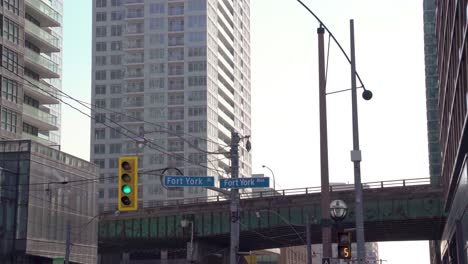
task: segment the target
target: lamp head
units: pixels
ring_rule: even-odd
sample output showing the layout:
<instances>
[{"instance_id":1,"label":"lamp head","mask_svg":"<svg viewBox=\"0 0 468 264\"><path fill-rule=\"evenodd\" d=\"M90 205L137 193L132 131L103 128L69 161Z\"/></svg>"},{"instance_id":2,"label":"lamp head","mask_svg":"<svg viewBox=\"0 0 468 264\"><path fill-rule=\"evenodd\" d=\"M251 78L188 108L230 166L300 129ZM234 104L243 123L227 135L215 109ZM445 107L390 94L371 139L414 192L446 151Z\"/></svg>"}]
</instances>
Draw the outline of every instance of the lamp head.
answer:
<instances>
[{"instance_id":1,"label":"lamp head","mask_svg":"<svg viewBox=\"0 0 468 264\"><path fill-rule=\"evenodd\" d=\"M373 96L372 92L369 90L364 90L362 94L363 99L366 100L370 100Z\"/></svg>"}]
</instances>

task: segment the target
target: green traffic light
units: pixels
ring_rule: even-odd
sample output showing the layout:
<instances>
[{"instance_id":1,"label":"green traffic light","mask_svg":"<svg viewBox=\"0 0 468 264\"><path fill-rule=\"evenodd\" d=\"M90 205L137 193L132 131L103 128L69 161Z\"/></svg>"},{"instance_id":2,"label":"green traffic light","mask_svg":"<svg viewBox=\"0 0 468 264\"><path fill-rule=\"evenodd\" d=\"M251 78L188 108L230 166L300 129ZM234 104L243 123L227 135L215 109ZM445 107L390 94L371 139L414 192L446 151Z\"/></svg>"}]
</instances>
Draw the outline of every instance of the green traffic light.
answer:
<instances>
[{"instance_id":1,"label":"green traffic light","mask_svg":"<svg viewBox=\"0 0 468 264\"><path fill-rule=\"evenodd\" d=\"M132 190L131 191L131 187L127 185L123 185L122 188L122 192L125 194L130 194Z\"/></svg>"}]
</instances>

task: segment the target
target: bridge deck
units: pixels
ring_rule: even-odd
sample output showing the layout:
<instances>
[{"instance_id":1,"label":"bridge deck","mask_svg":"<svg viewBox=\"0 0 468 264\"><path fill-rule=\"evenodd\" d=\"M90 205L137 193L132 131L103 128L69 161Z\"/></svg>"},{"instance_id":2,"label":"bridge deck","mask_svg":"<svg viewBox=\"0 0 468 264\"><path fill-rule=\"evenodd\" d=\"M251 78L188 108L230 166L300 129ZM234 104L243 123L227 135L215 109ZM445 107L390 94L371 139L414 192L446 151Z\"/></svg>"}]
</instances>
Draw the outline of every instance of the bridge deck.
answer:
<instances>
[{"instance_id":1,"label":"bridge deck","mask_svg":"<svg viewBox=\"0 0 468 264\"><path fill-rule=\"evenodd\" d=\"M193 220L195 239L210 244L229 246L230 217L229 212L229 202L222 196L208 198L203 202L193 199L180 200L161 206L142 209L136 212L127 213L117 216L112 213L105 214L100 219L99 231L100 251L112 250L116 244L140 250L147 248L169 247L182 248L189 239L190 231L180 227L180 222L183 218ZM432 186L425 180L412 180L372 183L364 184L363 200L364 208L366 241L432 240L440 238L442 225L445 221L441 188ZM305 221L307 214L312 217L311 233L313 243L321 243L320 218L320 187L257 193L253 197L241 197L241 250L248 250L305 244ZM349 185L333 187L331 194L332 199L340 199L345 201L349 208L348 215L341 225L345 228L354 227L354 192Z\"/></svg>"}]
</instances>

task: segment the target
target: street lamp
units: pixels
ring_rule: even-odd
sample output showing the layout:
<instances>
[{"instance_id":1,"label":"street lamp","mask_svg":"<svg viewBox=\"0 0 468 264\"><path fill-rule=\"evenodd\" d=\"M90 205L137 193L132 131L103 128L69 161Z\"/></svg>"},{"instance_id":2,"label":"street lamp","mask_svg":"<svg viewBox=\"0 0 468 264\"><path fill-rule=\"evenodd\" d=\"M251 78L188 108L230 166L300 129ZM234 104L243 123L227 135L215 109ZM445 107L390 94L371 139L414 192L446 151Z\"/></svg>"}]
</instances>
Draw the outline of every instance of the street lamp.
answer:
<instances>
[{"instance_id":1,"label":"street lamp","mask_svg":"<svg viewBox=\"0 0 468 264\"><path fill-rule=\"evenodd\" d=\"M335 200L330 203L330 215L335 222L339 222L343 220L346 216L347 214L348 208L345 202L341 200Z\"/></svg>"},{"instance_id":2,"label":"street lamp","mask_svg":"<svg viewBox=\"0 0 468 264\"><path fill-rule=\"evenodd\" d=\"M193 240L194 228L193 221L191 221L187 219L182 219L181 221L181 225L183 228L187 228L190 224L191 228L191 231L190 244L187 257L187 258L190 263L193 259Z\"/></svg>"},{"instance_id":3,"label":"street lamp","mask_svg":"<svg viewBox=\"0 0 468 264\"><path fill-rule=\"evenodd\" d=\"M266 168L271 172L273 179L273 187L274 191L277 189L275 188L276 182L274 174L272 170L272 169L265 165L262 165L262 168Z\"/></svg>"}]
</instances>

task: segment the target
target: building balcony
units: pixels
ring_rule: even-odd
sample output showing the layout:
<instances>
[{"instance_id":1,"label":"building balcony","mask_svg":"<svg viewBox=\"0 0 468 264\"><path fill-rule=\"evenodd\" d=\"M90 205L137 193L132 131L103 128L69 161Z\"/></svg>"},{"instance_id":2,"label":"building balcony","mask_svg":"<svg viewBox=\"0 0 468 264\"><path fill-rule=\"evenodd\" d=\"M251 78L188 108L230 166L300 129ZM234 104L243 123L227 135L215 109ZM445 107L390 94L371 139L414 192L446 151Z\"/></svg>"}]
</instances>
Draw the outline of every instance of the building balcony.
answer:
<instances>
[{"instance_id":1,"label":"building balcony","mask_svg":"<svg viewBox=\"0 0 468 264\"><path fill-rule=\"evenodd\" d=\"M60 96L56 88L48 84L33 79L25 75L25 80L23 84L23 89L25 94L30 96L38 100L40 104L58 104Z\"/></svg>"},{"instance_id":2,"label":"building balcony","mask_svg":"<svg viewBox=\"0 0 468 264\"><path fill-rule=\"evenodd\" d=\"M48 146L57 144L53 142L46 139L41 138L37 136L24 132L22 132L22 134L21 138L24 139L32 140L32 141Z\"/></svg>"},{"instance_id":3,"label":"building balcony","mask_svg":"<svg viewBox=\"0 0 468 264\"><path fill-rule=\"evenodd\" d=\"M227 124L232 127L234 127L234 120L225 113L224 112L223 110L219 109L218 112L218 117L223 120L221 121Z\"/></svg>"},{"instance_id":4,"label":"building balcony","mask_svg":"<svg viewBox=\"0 0 468 264\"><path fill-rule=\"evenodd\" d=\"M24 121L32 125L37 127L40 130L45 131L58 130L58 126L57 117L41 110L37 108L35 108L26 104L23 104L23 121Z\"/></svg>"},{"instance_id":5,"label":"building balcony","mask_svg":"<svg viewBox=\"0 0 468 264\"><path fill-rule=\"evenodd\" d=\"M218 133L221 133L225 136L224 137L230 138L231 136L231 131L230 131L222 124L218 122L218 127L217 125L218 131Z\"/></svg>"},{"instance_id":6,"label":"building balcony","mask_svg":"<svg viewBox=\"0 0 468 264\"><path fill-rule=\"evenodd\" d=\"M144 0L125 0L124 3L126 5L144 5Z\"/></svg>"},{"instance_id":7,"label":"building balcony","mask_svg":"<svg viewBox=\"0 0 468 264\"><path fill-rule=\"evenodd\" d=\"M29 14L43 26L46 27L59 27L62 21L62 17L60 13L47 4L41 0L25 0L26 12Z\"/></svg>"},{"instance_id":8,"label":"building balcony","mask_svg":"<svg viewBox=\"0 0 468 264\"><path fill-rule=\"evenodd\" d=\"M41 78L60 78L60 69L59 65L48 58L44 56L29 49L25 49L25 66L31 69L40 75Z\"/></svg>"},{"instance_id":9,"label":"building balcony","mask_svg":"<svg viewBox=\"0 0 468 264\"><path fill-rule=\"evenodd\" d=\"M61 47L60 46L60 39L52 34L48 32L38 26L27 20L25 22L25 31L27 39L38 47L44 52L59 52Z\"/></svg>"}]
</instances>

